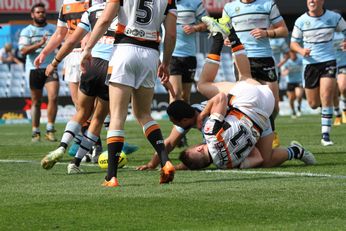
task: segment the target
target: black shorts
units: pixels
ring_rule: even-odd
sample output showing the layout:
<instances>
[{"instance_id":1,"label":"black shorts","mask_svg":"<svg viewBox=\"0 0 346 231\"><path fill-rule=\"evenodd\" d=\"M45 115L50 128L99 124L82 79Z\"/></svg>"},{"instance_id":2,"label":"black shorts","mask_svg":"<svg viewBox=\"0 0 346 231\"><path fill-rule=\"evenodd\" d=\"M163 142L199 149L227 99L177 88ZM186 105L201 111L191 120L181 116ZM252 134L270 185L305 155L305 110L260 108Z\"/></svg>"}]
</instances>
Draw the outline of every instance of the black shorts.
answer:
<instances>
[{"instance_id":1,"label":"black shorts","mask_svg":"<svg viewBox=\"0 0 346 231\"><path fill-rule=\"evenodd\" d=\"M341 74L345 74L346 76L346 66L340 66L342 67L338 67L338 75Z\"/></svg>"},{"instance_id":2,"label":"black shorts","mask_svg":"<svg viewBox=\"0 0 346 231\"><path fill-rule=\"evenodd\" d=\"M320 79L321 77L334 78L336 77L336 71L337 69L336 64L336 60L332 60L332 61L323 62L319 63L311 64L306 65L304 72L305 88L310 89L312 89L320 86Z\"/></svg>"},{"instance_id":3,"label":"black shorts","mask_svg":"<svg viewBox=\"0 0 346 231\"><path fill-rule=\"evenodd\" d=\"M252 77L257 80L259 80L267 82L274 82L278 80L277 73L276 75L275 63L274 59L271 57L264 57L260 58L249 58L251 70Z\"/></svg>"},{"instance_id":4,"label":"black shorts","mask_svg":"<svg viewBox=\"0 0 346 231\"><path fill-rule=\"evenodd\" d=\"M98 58L92 58L91 63L91 64L88 68L86 73L81 75L79 88L85 95L94 97L98 97L106 101L109 101L109 96L108 87L105 83L107 75L108 63L106 60Z\"/></svg>"},{"instance_id":5,"label":"black shorts","mask_svg":"<svg viewBox=\"0 0 346 231\"><path fill-rule=\"evenodd\" d=\"M182 77L182 82L185 83L190 83L194 82L194 78L197 65L197 61L196 57L192 56L186 57L177 57L173 56L170 63L170 74L173 75L181 75Z\"/></svg>"},{"instance_id":6,"label":"black shorts","mask_svg":"<svg viewBox=\"0 0 346 231\"><path fill-rule=\"evenodd\" d=\"M287 91L291 92L296 90L295 89L295 88L300 87L302 87L302 84L300 83L287 83Z\"/></svg>"},{"instance_id":7,"label":"black shorts","mask_svg":"<svg viewBox=\"0 0 346 231\"><path fill-rule=\"evenodd\" d=\"M42 90L45 84L52 81L59 81L59 79L58 74L56 70L53 72L51 76L47 77L45 74L45 68L38 68L40 69L36 69L30 70L29 79L30 89Z\"/></svg>"}]
</instances>

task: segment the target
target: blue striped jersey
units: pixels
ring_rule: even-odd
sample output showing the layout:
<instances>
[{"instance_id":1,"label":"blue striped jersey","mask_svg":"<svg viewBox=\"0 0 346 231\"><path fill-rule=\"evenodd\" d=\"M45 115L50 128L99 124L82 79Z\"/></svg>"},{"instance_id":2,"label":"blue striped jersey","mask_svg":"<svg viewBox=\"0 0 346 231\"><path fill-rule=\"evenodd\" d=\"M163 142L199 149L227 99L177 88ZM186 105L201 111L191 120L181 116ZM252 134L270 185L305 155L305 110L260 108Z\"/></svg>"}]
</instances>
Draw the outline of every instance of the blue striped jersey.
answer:
<instances>
[{"instance_id":1,"label":"blue striped jersey","mask_svg":"<svg viewBox=\"0 0 346 231\"><path fill-rule=\"evenodd\" d=\"M343 33L345 36L346 32L346 23L340 14L326 9L322 16L315 17L311 16L307 13L305 13L296 20L292 34L291 41L301 43L303 47L311 50L310 57L304 57L303 62L305 64L310 64L324 62L334 60L336 59L334 47L333 42L334 32L338 31Z\"/></svg>"},{"instance_id":2,"label":"blue striped jersey","mask_svg":"<svg viewBox=\"0 0 346 231\"><path fill-rule=\"evenodd\" d=\"M186 34L183 30L183 25L192 25L200 23L202 17L206 15L206 12L203 6L202 0L177 0L177 36L175 48L172 56L182 57L195 56L196 54L196 33Z\"/></svg>"},{"instance_id":3,"label":"blue striped jersey","mask_svg":"<svg viewBox=\"0 0 346 231\"><path fill-rule=\"evenodd\" d=\"M283 21L283 19L280 13L276 4L273 0L255 0L250 3L244 3L240 0L233 0L225 5L224 8L223 15L227 15L231 18L233 26L237 34L241 41L244 45L247 52L248 57L272 57L272 52L268 38L257 39L250 35L250 31L256 28L264 29L268 29L272 25L277 23Z\"/></svg>"},{"instance_id":4,"label":"blue striped jersey","mask_svg":"<svg viewBox=\"0 0 346 231\"><path fill-rule=\"evenodd\" d=\"M288 70L289 72L287 76L287 83L302 83L303 73L303 69L302 56L301 56L297 54L297 56L296 60L288 59L286 63L283 66L283 68Z\"/></svg>"},{"instance_id":5,"label":"blue striped jersey","mask_svg":"<svg viewBox=\"0 0 346 231\"><path fill-rule=\"evenodd\" d=\"M280 62L281 59L283 54L285 54L289 52L289 48L287 43L285 39L286 38L277 38L273 39L270 39L270 45L273 53L273 57L275 61L276 65Z\"/></svg>"},{"instance_id":6,"label":"blue striped jersey","mask_svg":"<svg viewBox=\"0 0 346 231\"><path fill-rule=\"evenodd\" d=\"M57 26L50 24L48 24L42 27L38 27L33 25L29 25L22 30L20 34L19 41L18 46L19 44L19 49L21 49L25 46L33 45L33 44L37 43L41 40L43 36L47 35L47 40L45 44L41 47L33 52L28 54L26 57L26 70L31 70L36 68L33 63L35 59L40 53L48 42L51 37L55 31L56 27ZM46 58L42 64L39 66L42 68L46 68L51 62L54 58L55 55L53 51L52 53L48 54Z\"/></svg>"},{"instance_id":7,"label":"blue striped jersey","mask_svg":"<svg viewBox=\"0 0 346 231\"><path fill-rule=\"evenodd\" d=\"M336 32L334 35L334 47L336 51L336 55L337 65L338 67L342 67L346 66L346 51L343 51L341 48L341 44L345 39L345 38L344 34L340 32Z\"/></svg>"}]
</instances>

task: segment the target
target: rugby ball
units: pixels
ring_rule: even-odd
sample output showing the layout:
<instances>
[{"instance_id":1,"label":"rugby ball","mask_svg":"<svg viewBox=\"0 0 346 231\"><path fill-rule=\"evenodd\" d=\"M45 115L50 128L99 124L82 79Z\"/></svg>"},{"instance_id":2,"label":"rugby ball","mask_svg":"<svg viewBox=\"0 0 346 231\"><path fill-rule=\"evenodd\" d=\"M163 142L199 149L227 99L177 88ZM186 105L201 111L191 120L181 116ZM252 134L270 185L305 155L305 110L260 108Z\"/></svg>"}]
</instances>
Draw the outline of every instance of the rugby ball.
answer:
<instances>
[{"instance_id":1,"label":"rugby ball","mask_svg":"<svg viewBox=\"0 0 346 231\"><path fill-rule=\"evenodd\" d=\"M105 151L101 153L98 159L98 164L101 169L107 169L108 167L108 151ZM125 166L128 162L128 160L126 154L123 152L121 152L118 163L118 168L121 168Z\"/></svg>"}]
</instances>

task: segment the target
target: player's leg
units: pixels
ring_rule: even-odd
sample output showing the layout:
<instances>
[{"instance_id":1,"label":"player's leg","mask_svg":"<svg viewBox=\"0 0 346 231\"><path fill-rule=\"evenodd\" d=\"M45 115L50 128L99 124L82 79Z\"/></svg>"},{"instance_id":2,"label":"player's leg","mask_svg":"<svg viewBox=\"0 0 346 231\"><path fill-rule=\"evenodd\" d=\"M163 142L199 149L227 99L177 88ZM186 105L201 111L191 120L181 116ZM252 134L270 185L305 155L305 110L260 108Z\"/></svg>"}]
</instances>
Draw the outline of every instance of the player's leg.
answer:
<instances>
[{"instance_id":1,"label":"player's leg","mask_svg":"<svg viewBox=\"0 0 346 231\"><path fill-rule=\"evenodd\" d=\"M297 108L297 116L300 117L301 115L301 106L304 93L304 89L300 86L300 84L295 88L295 92L297 103L298 103Z\"/></svg>"},{"instance_id":2,"label":"player's leg","mask_svg":"<svg viewBox=\"0 0 346 231\"><path fill-rule=\"evenodd\" d=\"M335 119L333 125L336 126L340 126L342 122L342 116L339 105L340 100L339 99L339 90L337 82L336 85L335 92L333 98L334 113Z\"/></svg>"},{"instance_id":3,"label":"player's leg","mask_svg":"<svg viewBox=\"0 0 346 231\"><path fill-rule=\"evenodd\" d=\"M288 84L286 93L289 101L290 109L291 107L291 113L292 111L291 117L294 118L296 117L295 105L294 104L296 96L295 93L293 86L290 84Z\"/></svg>"},{"instance_id":4,"label":"player's leg","mask_svg":"<svg viewBox=\"0 0 346 231\"><path fill-rule=\"evenodd\" d=\"M40 141L40 126L41 108L40 110L41 105L42 95L42 91L44 84L43 80L39 77L39 70L30 70L29 79L31 95L31 102L32 100L31 109L32 130L32 141L35 142Z\"/></svg>"},{"instance_id":5,"label":"player's leg","mask_svg":"<svg viewBox=\"0 0 346 231\"><path fill-rule=\"evenodd\" d=\"M342 123L346 123L346 66L342 67L339 67L338 73L338 77L337 80L339 88L341 105L342 115Z\"/></svg>"},{"instance_id":6,"label":"player's leg","mask_svg":"<svg viewBox=\"0 0 346 231\"><path fill-rule=\"evenodd\" d=\"M104 121L109 112L109 102L101 99L97 98L98 103L96 105L91 122L87 131L84 132L82 141L81 142L80 146L74 158L68 166L68 174L79 173L82 171L79 168L81 162L84 156L91 150L93 145L98 141L103 124Z\"/></svg>"},{"instance_id":7,"label":"player's leg","mask_svg":"<svg viewBox=\"0 0 346 231\"><path fill-rule=\"evenodd\" d=\"M335 78L325 77L321 77L320 82L320 93L322 109L322 116L321 120L322 128L321 127L322 137L321 143L324 147L325 146L333 145L333 143L330 139L330 135L332 122L333 112L333 98L336 91L336 86L335 82L336 82Z\"/></svg>"},{"instance_id":8,"label":"player's leg","mask_svg":"<svg viewBox=\"0 0 346 231\"><path fill-rule=\"evenodd\" d=\"M169 93L169 101L170 103L176 100L178 100L182 99L182 76L180 75L170 75L170 77L169 81L172 85L173 89L175 93L175 97L174 98L170 92Z\"/></svg>"},{"instance_id":9,"label":"player's leg","mask_svg":"<svg viewBox=\"0 0 346 231\"><path fill-rule=\"evenodd\" d=\"M118 163L119 157L121 153L123 147L125 134L124 129L124 124L127 116L128 106L131 97L132 87L127 86L116 83L111 82L109 85L109 96L110 120L109 129L107 133L108 155L108 165L107 174L105 178L104 186L114 187L118 186L117 175Z\"/></svg>"},{"instance_id":10,"label":"player's leg","mask_svg":"<svg viewBox=\"0 0 346 231\"><path fill-rule=\"evenodd\" d=\"M46 139L50 141L57 141L56 137L55 136L55 130L54 126L58 108L58 98L59 86L59 82L56 72L54 75L57 77L55 79L53 76L47 77L47 80L45 85L46 91L47 89L48 103L47 114L48 120L46 128Z\"/></svg>"}]
</instances>

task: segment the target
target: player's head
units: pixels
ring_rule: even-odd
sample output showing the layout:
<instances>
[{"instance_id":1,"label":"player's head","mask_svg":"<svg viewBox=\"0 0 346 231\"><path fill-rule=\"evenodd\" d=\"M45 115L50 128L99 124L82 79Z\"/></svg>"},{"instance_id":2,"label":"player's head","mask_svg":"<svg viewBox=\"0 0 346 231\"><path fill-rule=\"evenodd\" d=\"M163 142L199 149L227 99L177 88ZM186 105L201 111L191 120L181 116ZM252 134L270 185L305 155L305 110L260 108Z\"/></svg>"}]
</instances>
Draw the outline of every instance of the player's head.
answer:
<instances>
[{"instance_id":1,"label":"player's head","mask_svg":"<svg viewBox=\"0 0 346 231\"><path fill-rule=\"evenodd\" d=\"M183 128L189 128L195 125L196 121L196 112L194 108L192 107L187 103L181 100L176 100L169 105L167 109L167 113L172 123Z\"/></svg>"},{"instance_id":2,"label":"player's head","mask_svg":"<svg viewBox=\"0 0 346 231\"><path fill-rule=\"evenodd\" d=\"M212 162L212 160L209 154L208 149L206 144L197 144L199 145L192 146L186 149L180 153L179 159L183 162L185 166L191 170L196 170L205 168L209 166Z\"/></svg>"},{"instance_id":3,"label":"player's head","mask_svg":"<svg viewBox=\"0 0 346 231\"><path fill-rule=\"evenodd\" d=\"M310 12L321 12L319 11L323 10L324 4L324 0L307 0L307 6Z\"/></svg>"},{"instance_id":4,"label":"player's head","mask_svg":"<svg viewBox=\"0 0 346 231\"><path fill-rule=\"evenodd\" d=\"M31 16L34 22L39 25L43 25L46 24L46 14L45 5L42 3L38 3L34 5L33 5L31 9Z\"/></svg>"}]
</instances>

